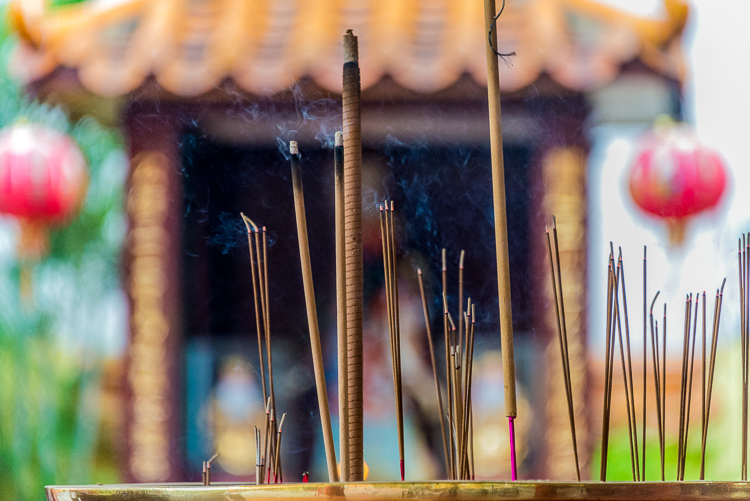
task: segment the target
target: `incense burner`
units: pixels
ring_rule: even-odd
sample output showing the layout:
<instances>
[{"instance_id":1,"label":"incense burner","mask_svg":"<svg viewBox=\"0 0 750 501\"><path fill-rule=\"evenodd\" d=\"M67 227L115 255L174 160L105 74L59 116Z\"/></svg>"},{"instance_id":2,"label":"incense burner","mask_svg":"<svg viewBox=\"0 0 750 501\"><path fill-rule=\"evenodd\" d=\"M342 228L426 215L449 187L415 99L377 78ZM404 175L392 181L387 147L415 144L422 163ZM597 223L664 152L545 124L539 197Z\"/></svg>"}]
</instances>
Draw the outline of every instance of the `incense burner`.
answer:
<instances>
[{"instance_id":1,"label":"incense burner","mask_svg":"<svg viewBox=\"0 0 750 501\"><path fill-rule=\"evenodd\" d=\"M267 499L304 501L329 497L338 501L376 501L402 499L425 500L437 499L464 500L531 500L572 501L581 500L664 501L671 500L690 501L750 498L750 484L743 482L567 482L541 481L494 482L462 482L444 481L430 482L321 483L270 485L219 484L206 486L193 483L68 486L47 486L47 501L243 501Z\"/></svg>"}]
</instances>

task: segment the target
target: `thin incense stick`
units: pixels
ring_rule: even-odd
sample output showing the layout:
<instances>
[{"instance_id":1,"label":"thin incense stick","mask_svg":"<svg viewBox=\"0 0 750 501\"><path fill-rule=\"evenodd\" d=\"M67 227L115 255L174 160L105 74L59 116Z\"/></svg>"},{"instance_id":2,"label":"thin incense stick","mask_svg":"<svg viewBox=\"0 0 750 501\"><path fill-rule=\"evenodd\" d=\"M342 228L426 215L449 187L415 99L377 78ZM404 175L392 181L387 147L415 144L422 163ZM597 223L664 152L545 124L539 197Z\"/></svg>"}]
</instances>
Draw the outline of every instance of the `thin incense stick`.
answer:
<instances>
[{"instance_id":1,"label":"thin incense stick","mask_svg":"<svg viewBox=\"0 0 750 501\"><path fill-rule=\"evenodd\" d=\"M662 471L662 480L665 480L665 469L666 447L666 376L667 372L666 365L666 350L667 328L667 306L664 302L663 309L662 338L662 362L661 367L662 373L660 378L662 386L661 391L661 397L662 401L661 405L662 413L662 435L664 439L662 443L662 448L661 459L662 463L661 467Z\"/></svg>"},{"instance_id":2,"label":"thin incense stick","mask_svg":"<svg viewBox=\"0 0 750 501\"><path fill-rule=\"evenodd\" d=\"M348 372L347 305L345 222L344 156L343 134L340 130L335 132L334 160L335 190L336 289L337 307L337 346L338 380L339 430L340 476L343 482L349 479L350 452L349 419Z\"/></svg>"},{"instance_id":3,"label":"thin incense stick","mask_svg":"<svg viewBox=\"0 0 750 501\"><path fill-rule=\"evenodd\" d=\"M266 458L268 459L266 471L266 483L270 484L272 471L274 466L273 459L275 452L274 445L275 441L276 427L275 414L273 408L270 409L269 431L266 442L267 447L266 454Z\"/></svg>"},{"instance_id":4,"label":"thin incense stick","mask_svg":"<svg viewBox=\"0 0 750 501\"><path fill-rule=\"evenodd\" d=\"M362 481L364 474L363 443L363 260L362 233L362 167L360 77L357 37L349 29L343 38L344 54L342 100L344 151L344 176L345 208L344 224L346 267L347 365L349 409L349 476L348 481Z\"/></svg>"},{"instance_id":5,"label":"thin incense stick","mask_svg":"<svg viewBox=\"0 0 750 501\"><path fill-rule=\"evenodd\" d=\"M256 425L255 427L256 453L256 485L260 485L262 482L262 478L263 476L261 468L261 450L260 435L260 431ZM205 470L205 463L204 468Z\"/></svg>"},{"instance_id":6,"label":"thin incense stick","mask_svg":"<svg viewBox=\"0 0 750 501\"><path fill-rule=\"evenodd\" d=\"M270 317L270 302L268 272L267 247L267 231L264 225L262 229L263 255L263 283L265 302L265 325L266 351L268 371L269 395L271 398L271 407L275 412L276 406L273 375L272 352L271 336Z\"/></svg>"},{"instance_id":7,"label":"thin incense stick","mask_svg":"<svg viewBox=\"0 0 750 501\"><path fill-rule=\"evenodd\" d=\"M446 472L448 474L450 467L450 460L448 452L447 438L445 429L443 405L438 376L430 323L429 311L425 293L421 269L418 269L418 280L422 302L429 348L437 399L438 403L440 427L444 453Z\"/></svg>"},{"instance_id":8,"label":"thin incense stick","mask_svg":"<svg viewBox=\"0 0 750 501\"><path fill-rule=\"evenodd\" d=\"M217 452L204 464L206 465L205 472L205 485L210 486L211 484L211 466L212 462L221 454Z\"/></svg>"},{"instance_id":9,"label":"thin incense stick","mask_svg":"<svg viewBox=\"0 0 750 501\"><path fill-rule=\"evenodd\" d=\"M576 436L574 410L572 399L570 372L567 344L567 339L564 333L564 303L562 295L562 289L560 268L559 253L557 246L557 237L555 240L555 250L554 255L552 249L551 240L548 228L545 228L548 246L548 250L553 292L555 304L557 323L558 337L561 355L564 384L565 388L572 442L576 468L576 476L578 481L581 481ZM557 279L555 273L555 264L553 260L553 254L556 258L557 266ZM558 298L558 286L560 289L560 295ZM553 226L555 233L556 237L556 227ZM563 312L561 317L561 308Z\"/></svg>"},{"instance_id":10,"label":"thin incense stick","mask_svg":"<svg viewBox=\"0 0 750 501\"><path fill-rule=\"evenodd\" d=\"M281 441L283 424L287 413L283 413L278 427L276 445L277 443L274 465L274 471L277 472L277 477L279 476L280 468L280 457Z\"/></svg>"},{"instance_id":11,"label":"thin incense stick","mask_svg":"<svg viewBox=\"0 0 750 501\"><path fill-rule=\"evenodd\" d=\"M660 393L661 393L660 382L659 338L658 335L658 321L655 329L653 314L654 305L660 293L658 290L651 303L649 313L651 333L652 357L657 415L657 419L659 442L659 449L660 455L662 455L664 438L662 432L662 413ZM664 480L664 470L662 466L662 480ZM664 465L663 456L661 458L661 464Z\"/></svg>"},{"instance_id":12,"label":"thin incense stick","mask_svg":"<svg viewBox=\"0 0 750 501\"><path fill-rule=\"evenodd\" d=\"M605 385L603 399L602 424L601 452L600 473L600 481L606 481L607 458L608 454L609 422L609 400L611 393L610 360L610 352L612 341L611 337L612 329L612 309L613 285L612 254L610 254L610 258L608 266L607 305L606 328L605 373Z\"/></svg>"},{"instance_id":13,"label":"thin incense stick","mask_svg":"<svg viewBox=\"0 0 750 501\"><path fill-rule=\"evenodd\" d=\"M453 421L453 399L451 379L451 364L450 351L451 341L449 335L449 331L447 297L447 273L446 250L444 247L441 252L442 268L442 290L444 335L446 378L446 386L448 405L449 446L450 453L451 479L456 481L456 460L454 450L454 436L451 425Z\"/></svg>"},{"instance_id":14,"label":"thin incense stick","mask_svg":"<svg viewBox=\"0 0 750 501\"><path fill-rule=\"evenodd\" d=\"M750 329L748 316L750 315L750 299L749 295L750 287L750 233L743 235L743 247L744 279L743 288L744 292L743 297L743 307L745 320L744 325L744 329L741 335L744 339L745 381L745 390L744 411L745 419L743 423L743 429L745 432L745 437L743 444L745 451L745 480L747 480L747 438L748 416L748 386L750 382Z\"/></svg>"},{"instance_id":15,"label":"thin incense stick","mask_svg":"<svg viewBox=\"0 0 750 501\"><path fill-rule=\"evenodd\" d=\"M460 253L459 262L458 285L458 299L459 311L463 306L463 285L464 263L465 251L462 249ZM458 346L464 346L463 339L463 333L464 321L463 323L459 317L458 328ZM463 353L459 353L459 358L463 358Z\"/></svg>"},{"instance_id":16,"label":"thin incense stick","mask_svg":"<svg viewBox=\"0 0 750 501\"><path fill-rule=\"evenodd\" d=\"M748 312L746 307L747 281L747 272L746 259L747 255L746 248L747 243L745 234L742 234L742 240L738 239L738 260L740 299L741 325L742 377L742 444L741 467L741 480L747 481L747 442L748 438L747 434L748 418L748 348L748 340L746 336L747 318Z\"/></svg>"},{"instance_id":17,"label":"thin incense stick","mask_svg":"<svg viewBox=\"0 0 750 501\"><path fill-rule=\"evenodd\" d=\"M262 347L261 320L258 301L258 292L256 280L256 275L254 259L253 244L251 240L251 235L257 228L253 222L242 213L240 213L248 233L248 240L251 269L251 278L252 282L256 325L259 359L259 365L261 377L263 399L264 403L268 398L267 394L263 351Z\"/></svg>"},{"instance_id":18,"label":"thin incense stick","mask_svg":"<svg viewBox=\"0 0 750 501\"><path fill-rule=\"evenodd\" d=\"M691 298L690 296L686 296L684 319L682 361L681 369L680 390L679 422L678 445L678 455L676 480L680 480L683 455L683 442L684 430L685 408L687 389L687 364L689 349L689 330Z\"/></svg>"},{"instance_id":19,"label":"thin incense stick","mask_svg":"<svg viewBox=\"0 0 750 501\"><path fill-rule=\"evenodd\" d=\"M642 410L642 466L641 477L642 481L646 481L646 438L647 394L647 306L647 248L644 244L643 269L643 386L642 397L643 395Z\"/></svg>"},{"instance_id":20,"label":"thin incense stick","mask_svg":"<svg viewBox=\"0 0 750 501\"><path fill-rule=\"evenodd\" d=\"M633 440L633 427L631 407L631 400L629 390L627 368L625 356L626 351L624 346L622 332L619 303L619 287L617 287L622 279L622 261L621 256L618 259L616 287L614 293L614 307L620 351L627 411L629 439L630 445L631 465L632 477L633 481L637 481L637 473L636 469L637 459L637 455Z\"/></svg>"},{"instance_id":21,"label":"thin incense stick","mask_svg":"<svg viewBox=\"0 0 750 501\"><path fill-rule=\"evenodd\" d=\"M710 415L710 410L712 394L713 376L714 376L716 352L718 343L718 335L720 323L721 308L723 299L723 291L726 281L726 277L723 282L720 290L717 290L714 313L714 320L712 334L712 338L707 390L706 413L706 419L702 439L702 463L704 463L705 452ZM703 464L701 469L704 469Z\"/></svg>"},{"instance_id":22,"label":"thin incense stick","mask_svg":"<svg viewBox=\"0 0 750 501\"><path fill-rule=\"evenodd\" d=\"M490 35L485 45L487 70L491 161L496 260L498 285L498 299L504 383L505 413L509 420L509 438L511 461L511 480L517 480L517 471L515 457L516 452L513 420L517 415L511 296L510 275L504 170L502 124L499 80L498 57L489 42L497 47L497 30L492 29L496 14L495 0L484 0L485 32Z\"/></svg>"},{"instance_id":23,"label":"thin incense stick","mask_svg":"<svg viewBox=\"0 0 750 501\"><path fill-rule=\"evenodd\" d=\"M622 251L619 247L619 252L618 265L621 269L621 278L620 282L622 290L623 310L623 314L625 326L626 342L626 352L629 393L632 424L632 437L634 452L636 479L634 480L640 481L640 468L637 426L637 421L635 403L631 351L631 345L629 333L629 320L625 280L624 264L622 258Z\"/></svg>"},{"instance_id":24,"label":"thin incense stick","mask_svg":"<svg viewBox=\"0 0 750 501\"><path fill-rule=\"evenodd\" d=\"M392 284L393 290L392 299L394 307L395 347L394 351L396 355L395 362L397 370L397 416L399 451L400 469L401 480L404 481L405 477L404 436L403 401L403 387L402 383L400 318L398 283L398 269L395 234L395 225L393 220L394 208L394 203L391 199L389 212L392 271Z\"/></svg>"},{"instance_id":25,"label":"thin incense stick","mask_svg":"<svg viewBox=\"0 0 750 501\"><path fill-rule=\"evenodd\" d=\"M298 147L295 140L290 143L292 180L299 247L309 331L310 331L311 347L319 407L329 479L330 482L338 482L338 475L329 410L322 351L318 323L308 239L303 190L300 168L300 159Z\"/></svg>"},{"instance_id":26,"label":"thin incense stick","mask_svg":"<svg viewBox=\"0 0 750 501\"><path fill-rule=\"evenodd\" d=\"M706 423L706 342L706 293L704 289L702 296L702 387L701 426L702 434L705 429ZM700 480L705 480L705 448L702 447L701 456Z\"/></svg>"},{"instance_id":27,"label":"thin incense stick","mask_svg":"<svg viewBox=\"0 0 750 501\"><path fill-rule=\"evenodd\" d=\"M684 434L683 457L680 480L684 480L685 473L687 452L689 431L690 413L691 400L693 380L694 361L698 314L698 294L696 294L695 309L695 313L693 325L692 344L690 359L690 366L688 372L689 376L686 408L685 429Z\"/></svg>"}]
</instances>

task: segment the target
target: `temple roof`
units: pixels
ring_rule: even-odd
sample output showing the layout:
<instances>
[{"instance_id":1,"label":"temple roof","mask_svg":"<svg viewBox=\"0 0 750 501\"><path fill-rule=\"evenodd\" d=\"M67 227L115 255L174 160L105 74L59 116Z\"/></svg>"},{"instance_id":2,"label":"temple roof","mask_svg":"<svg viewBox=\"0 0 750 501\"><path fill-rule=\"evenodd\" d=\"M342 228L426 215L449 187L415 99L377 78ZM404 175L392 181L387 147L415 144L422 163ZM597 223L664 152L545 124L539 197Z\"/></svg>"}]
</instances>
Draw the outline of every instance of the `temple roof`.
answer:
<instances>
[{"instance_id":1,"label":"temple roof","mask_svg":"<svg viewBox=\"0 0 750 501\"><path fill-rule=\"evenodd\" d=\"M466 74L481 85L486 85L485 39L482 2L478 0L332 0L98 0L53 7L48 0L14 0L11 4L12 23L21 40L12 63L12 70L28 83L45 78L59 68L74 69L82 86L101 96L122 96L135 90L152 76L168 92L184 97L199 96L229 80L247 92L262 95L278 93L306 76L329 91L341 92L342 34L350 28L359 37L362 86L367 89L387 75L407 89L427 93L446 88ZM689 9L684 0L664 0L660 18L639 17L589 0L510 0L499 21L500 51L517 53L509 65L501 65L501 88L514 91L531 85L544 73L562 87L585 92L614 80L625 63L639 61L656 73L678 81L684 78L684 61L680 44Z\"/></svg>"}]
</instances>

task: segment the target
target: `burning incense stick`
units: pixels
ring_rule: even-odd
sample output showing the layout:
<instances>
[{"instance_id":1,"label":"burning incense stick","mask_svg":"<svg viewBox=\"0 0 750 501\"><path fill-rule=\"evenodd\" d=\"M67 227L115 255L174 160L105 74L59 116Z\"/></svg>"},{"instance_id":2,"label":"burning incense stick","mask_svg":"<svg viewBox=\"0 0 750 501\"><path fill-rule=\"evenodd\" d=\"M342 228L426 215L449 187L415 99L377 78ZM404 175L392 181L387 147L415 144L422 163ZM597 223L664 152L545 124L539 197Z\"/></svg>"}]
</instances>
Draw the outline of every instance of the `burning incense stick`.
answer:
<instances>
[{"instance_id":1,"label":"burning incense stick","mask_svg":"<svg viewBox=\"0 0 750 501\"><path fill-rule=\"evenodd\" d=\"M511 466L511 480L517 480L517 472L515 460L515 442L513 420L517 416L511 296L506 205L503 151L503 144L499 80L498 57L490 43L497 47L497 30L492 29L496 14L495 0L484 0L485 30L489 35L486 51L491 156L495 237L501 343L504 379L505 414L509 419Z\"/></svg>"},{"instance_id":2,"label":"burning incense stick","mask_svg":"<svg viewBox=\"0 0 750 501\"><path fill-rule=\"evenodd\" d=\"M300 168L300 157L297 142L293 140L290 144L292 180L299 247L309 331L310 335L314 370L320 414L329 478L329 482L338 482L338 475L329 410L322 351L318 323L308 239L303 190Z\"/></svg>"},{"instance_id":3,"label":"burning incense stick","mask_svg":"<svg viewBox=\"0 0 750 501\"><path fill-rule=\"evenodd\" d=\"M358 46L357 38L349 29L343 38L344 54L342 99L344 148L344 178L345 206L344 227L346 262L346 293L348 389L347 394L349 401L349 478L343 479L350 481L362 481L364 473L363 448L363 349L362 341L363 325L362 307L363 299L362 200L362 173L361 120L360 85Z\"/></svg>"},{"instance_id":4,"label":"burning incense stick","mask_svg":"<svg viewBox=\"0 0 750 501\"><path fill-rule=\"evenodd\" d=\"M251 274L256 322L257 339L258 343L259 361L263 397L264 403L267 399L266 382L265 376L263 351L262 346L261 319L258 302L259 296L257 289L255 263L253 248L253 243L251 240L251 234L258 229L253 222L242 213L240 213L248 232L248 240L251 268Z\"/></svg>"},{"instance_id":5,"label":"burning incense stick","mask_svg":"<svg viewBox=\"0 0 750 501\"><path fill-rule=\"evenodd\" d=\"M568 348L565 324L564 304L563 295L558 243L555 219L553 215L553 229L555 236L555 252L553 253L549 229L545 227L548 246L548 250L553 292L555 303L557 322L558 338L560 347L563 376L567 402L573 449L575 460L577 481L581 481L576 435L574 410L572 398ZM557 265L557 277L555 274L555 262ZM552 260L554 254L556 261ZM558 286L560 290L558 295Z\"/></svg>"},{"instance_id":6,"label":"burning incense stick","mask_svg":"<svg viewBox=\"0 0 750 501\"><path fill-rule=\"evenodd\" d=\"M344 163L343 133L338 130L335 134L334 160L335 180L335 230L336 252L336 286L337 308L337 340L339 419L339 436L340 476L343 482L349 480L350 452L349 427L348 362L346 291L347 287L346 276L345 210Z\"/></svg>"},{"instance_id":7,"label":"burning incense stick","mask_svg":"<svg viewBox=\"0 0 750 501\"><path fill-rule=\"evenodd\" d=\"M446 473L450 472L450 460L448 452L448 448L445 427L443 405L438 376L433 344L428 306L425 293L421 269L418 269L418 279L423 308L425 319L425 323L432 367L438 405L440 426L445 460Z\"/></svg>"}]
</instances>

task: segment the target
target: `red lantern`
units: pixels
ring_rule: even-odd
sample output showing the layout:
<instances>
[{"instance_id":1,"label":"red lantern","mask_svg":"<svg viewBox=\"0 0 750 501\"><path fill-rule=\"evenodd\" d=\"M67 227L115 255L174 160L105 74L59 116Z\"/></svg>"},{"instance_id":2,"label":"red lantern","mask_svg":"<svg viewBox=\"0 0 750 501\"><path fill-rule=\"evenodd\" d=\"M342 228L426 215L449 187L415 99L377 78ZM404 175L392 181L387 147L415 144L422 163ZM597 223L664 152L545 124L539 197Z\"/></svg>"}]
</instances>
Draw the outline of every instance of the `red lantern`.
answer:
<instances>
[{"instance_id":1,"label":"red lantern","mask_svg":"<svg viewBox=\"0 0 750 501\"><path fill-rule=\"evenodd\" d=\"M670 241L673 245L681 243L684 237L684 229L687 218L717 205L725 189L727 178L725 165L718 153L702 145L687 126L670 124L658 126L641 140L640 146L630 173L630 192L637 205L647 212L666 220L670 230Z\"/></svg>"},{"instance_id":2,"label":"red lantern","mask_svg":"<svg viewBox=\"0 0 750 501\"><path fill-rule=\"evenodd\" d=\"M10 126L0 132L0 212L20 217L22 230L19 251L23 258L40 258L46 250L46 228L67 223L77 214L85 195L88 179L85 159L74 141L66 135L39 125L23 123Z\"/></svg>"}]
</instances>

